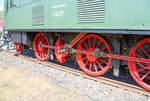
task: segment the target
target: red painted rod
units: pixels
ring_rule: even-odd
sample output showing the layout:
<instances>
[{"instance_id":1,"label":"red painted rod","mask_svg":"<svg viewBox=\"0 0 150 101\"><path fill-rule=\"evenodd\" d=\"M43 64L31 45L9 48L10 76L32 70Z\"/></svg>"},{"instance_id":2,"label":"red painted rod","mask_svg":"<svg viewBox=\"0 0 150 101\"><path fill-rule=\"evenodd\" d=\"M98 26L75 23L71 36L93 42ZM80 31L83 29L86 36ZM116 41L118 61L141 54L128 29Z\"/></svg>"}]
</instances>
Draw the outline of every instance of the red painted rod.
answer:
<instances>
[{"instance_id":1,"label":"red painted rod","mask_svg":"<svg viewBox=\"0 0 150 101\"><path fill-rule=\"evenodd\" d=\"M150 63L150 59L134 58L136 57L134 57L124 56L112 54L106 54L106 57L111 57L112 58L125 60L136 61L141 62ZM94 51L90 51L80 50L75 50L75 53L79 53L83 54L94 55ZM58 49L58 47L52 46L43 45L44 49L45 48Z\"/></svg>"},{"instance_id":2,"label":"red painted rod","mask_svg":"<svg viewBox=\"0 0 150 101\"><path fill-rule=\"evenodd\" d=\"M150 63L150 59L134 58L136 57L133 57L123 56L112 54L107 54L106 57L108 57L112 58L125 60L136 61L141 62ZM76 53L88 54L89 55L94 55L94 52L87 51L81 50L76 50Z\"/></svg>"},{"instance_id":3,"label":"red painted rod","mask_svg":"<svg viewBox=\"0 0 150 101\"><path fill-rule=\"evenodd\" d=\"M75 50L75 53L79 53L83 54L94 55L94 52L90 51L80 50Z\"/></svg>"},{"instance_id":4,"label":"red painted rod","mask_svg":"<svg viewBox=\"0 0 150 101\"><path fill-rule=\"evenodd\" d=\"M83 32L79 34L69 45L71 47L73 47L83 36L87 33Z\"/></svg>"},{"instance_id":5,"label":"red painted rod","mask_svg":"<svg viewBox=\"0 0 150 101\"><path fill-rule=\"evenodd\" d=\"M145 59L132 57L124 56L117 55L111 54L107 54L107 58L108 57L119 59L126 60L134 61L143 62L150 63L150 59Z\"/></svg>"},{"instance_id":6,"label":"red painted rod","mask_svg":"<svg viewBox=\"0 0 150 101\"><path fill-rule=\"evenodd\" d=\"M108 57L112 58L125 60L136 61L141 62L150 63L150 59L134 58L136 57L133 57L123 56L112 54L107 54L106 57ZM76 50L76 53L88 54L89 55L94 55L94 52L90 51L92 52L88 51L80 50Z\"/></svg>"},{"instance_id":7,"label":"red painted rod","mask_svg":"<svg viewBox=\"0 0 150 101\"><path fill-rule=\"evenodd\" d=\"M45 48L57 49L58 47L53 46L43 45L44 49Z\"/></svg>"}]
</instances>

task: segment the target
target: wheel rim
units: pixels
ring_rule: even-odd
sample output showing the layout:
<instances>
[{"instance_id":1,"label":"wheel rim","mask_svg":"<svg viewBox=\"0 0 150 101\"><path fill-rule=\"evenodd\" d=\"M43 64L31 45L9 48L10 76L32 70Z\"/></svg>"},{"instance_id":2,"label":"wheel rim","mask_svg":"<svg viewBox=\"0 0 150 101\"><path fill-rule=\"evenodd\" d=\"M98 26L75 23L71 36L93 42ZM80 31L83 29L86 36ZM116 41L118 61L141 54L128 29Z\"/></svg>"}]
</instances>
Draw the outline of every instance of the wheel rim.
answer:
<instances>
[{"instance_id":1,"label":"wheel rim","mask_svg":"<svg viewBox=\"0 0 150 101\"><path fill-rule=\"evenodd\" d=\"M44 33L38 33L35 37L33 43L33 47L35 56L40 60L43 61L47 59L49 54L49 49L48 48L44 48L43 45L49 45L48 39Z\"/></svg>"},{"instance_id":2,"label":"wheel rim","mask_svg":"<svg viewBox=\"0 0 150 101\"><path fill-rule=\"evenodd\" d=\"M21 54L23 50L22 49L22 44L20 43L16 43L16 48L17 54Z\"/></svg>"},{"instance_id":3,"label":"wheel rim","mask_svg":"<svg viewBox=\"0 0 150 101\"><path fill-rule=\"evenodd\" d=\"M108 70L111 63L111 58L108 57L104 58L98 57L100 58L91 55L87 55L79 53L76 53L76 56L77 62L82 70L89 75L94 76L102 75L103 74ZM97 35L93 34L89 34L85 36L78 42L78 43L76 48L80 50L84 50L93 51L96 49L94 48L98 48L99 50L110 54L111 52L109 46L105 40L101 37Z\"/></svg>"},{"instance_id":4,"label":"wheel rim","mask_svg":"<svg viewBox=\"0 0 150 101\"><path fill-rule=\"evenodd\" d=\"M128 63L130 72L132 76L137 83L144 88L148 90L150 90L150 63L145 63L133 61L129 61ZM133 47L129 55L129 56L134 57L141 58L150 59L150 38L147 38L143 40L138 43L136 47Z\"/></svg>"},{"instance_id":5,"label":"wheel rim","mask_svg":"<svg viewBox=\"0 0 150 101\"><path fill-rule=\"evenodd\" d=\"M70 55L62 52L58 52L58 49L55 49L55 55L57 60L61 63L65 63L66 61L66 56ZM64 47L63 42L62 40L58 41L60 40L57 40L55 46L56 47L61 46L59 47Z\"/></svg>"}]
</instances>

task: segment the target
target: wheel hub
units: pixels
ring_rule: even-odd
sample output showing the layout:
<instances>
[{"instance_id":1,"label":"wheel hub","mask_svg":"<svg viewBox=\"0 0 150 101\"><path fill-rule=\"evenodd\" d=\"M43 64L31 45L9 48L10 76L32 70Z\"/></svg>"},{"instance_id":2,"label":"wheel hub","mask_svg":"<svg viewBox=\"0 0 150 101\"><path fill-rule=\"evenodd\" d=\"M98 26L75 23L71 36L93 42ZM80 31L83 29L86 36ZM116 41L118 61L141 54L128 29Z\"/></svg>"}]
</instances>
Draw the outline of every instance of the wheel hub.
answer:
<instances>
[{"instance_id":1,"label":"wheel hub","mask_svg":"<svg viewBox=\"0 0 150 101\"><path fill-rule=\"evenodd\" d=\"M97 60L99 58L92 55L87 55L87 59L91 62L93 62ZM89 51L94 51L94 48L90 48L90 49L87 50Z\"/></svg>"},{"instance_id":2,"label":"wheel hub","mask_svg":"<svg viewBox=\"0 0 150 101\"><path fill-rule=\"evenodd\" d=\"M38 47L39 51L43 51L43 42L41 41L40 40L39 45Z\"/></svg>"}]
</instances>

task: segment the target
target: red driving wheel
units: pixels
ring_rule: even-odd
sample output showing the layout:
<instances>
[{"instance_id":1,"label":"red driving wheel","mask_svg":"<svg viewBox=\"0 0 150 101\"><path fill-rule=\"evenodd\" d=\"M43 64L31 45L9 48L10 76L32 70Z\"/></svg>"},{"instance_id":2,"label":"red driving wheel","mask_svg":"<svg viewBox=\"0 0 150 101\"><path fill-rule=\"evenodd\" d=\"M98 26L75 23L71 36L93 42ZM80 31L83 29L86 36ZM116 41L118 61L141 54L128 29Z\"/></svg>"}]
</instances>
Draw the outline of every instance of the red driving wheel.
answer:
<instances>
[{"instance_id":1,"label":"red driving wheel","mask_svg":"<svg viewBox=\"0 0 150 101\"><path fill-rule=\"evenodd\" d=\"M48 48L44 48L43 45L48 45L49 47L49 44L48 39L44 33L38 33L35 37L33 43L33 47L34 53L37 58L38 59L42 61L46 60L48 58L49 54L49 49Z\"/></svg>"},{"instance_id":2,"label":"red driving wheel","mask_svg":"<svg viewBox=\"0 0 150 101\"><path fill-rule=\"evenodd\" d=\"M150 63L145 63L133 61L128 61L128 64L130 72L132 76L137 83L144 88L148 90L150 90ZM129 55L129 56L139 58L150 59L150 38L147 38L143 40L138 43L137 43L136 47L133 47Z\"/></svg>"},{"instance_id":3,"label":"red driving wheel","mask_svg":"<svg viewBox=\"0 0 150 101\"><path fill-rule=\"evenodd\" d=\"M78 64L83 71L89 75L94 76L102 75L103 74L108 70L111 63L111 58L107 57L103 58L104 57L96 57L92 55L77 53L76 54L76 59ZM110 55L111 51L107 42L101 37L97 35L93 34L89 34L85 36L77 43L77 45L76 49L82 50L93 51L96 49L94 48L100 49L98 50L106 53L109 53Z\"/></svg>"},{"instance_id":4,"label":"red driving wheel","mask_svg":"<svg viewBox=\"0 0 150 101\"><path fill-rule=\"evenodd\" d=\"M55 49L55 55L57 60L61 63L65 63L66 59L66 56L70 55L63 52L58 52L58 49ZM57 40L55 46L56 47L60 46L58 47L64 47L63 42L62 40L58 41L60 40Z\"/></svg>"},{"instance_id":5,"label":"red driving wheel","mask_svg":"<svg viewBox=\"0 0 150 101\"><path fill-rule=\"evenodd\" d=\"M16 50L17 54L21 54L23 52L23 48L21 43L16 43Z\"/></svg>"}]
</instances>

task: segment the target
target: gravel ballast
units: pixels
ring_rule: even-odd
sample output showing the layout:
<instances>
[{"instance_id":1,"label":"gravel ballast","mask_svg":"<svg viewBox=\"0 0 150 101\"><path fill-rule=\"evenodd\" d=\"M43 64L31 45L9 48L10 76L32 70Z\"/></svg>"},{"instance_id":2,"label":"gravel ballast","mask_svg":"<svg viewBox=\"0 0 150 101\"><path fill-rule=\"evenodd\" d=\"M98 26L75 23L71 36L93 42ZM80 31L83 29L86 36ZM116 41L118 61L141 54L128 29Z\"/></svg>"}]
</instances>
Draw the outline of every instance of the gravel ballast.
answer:
<instances>
[{"instance_id":1,"label":"gravel ballast","mask_svg":"<svg viewBox=\"0 0 150 101\"><path fill-rule=\"evenodd\" d=\"M71 73L66 72L55 68L48 67L44 65L26 60L19 57L13 56L12 54L8 54L5 52L0 51L0 59L3 64L6 64L10 66L8 67L16 67L21 69L30 71L31 75L32 73L34 74L45 77L47 81L51 80L55 81L56 86L57 86L66 90L72 91L76 93L79 96L83 96L87 98L87 101L150 101L150 97L149 97L145 95L134 92L119 88L109 85L99 82L91 80L88 79L80 76L75 75ZM63 100L59 99L62 101L69 101L66 99L67 100ZM70 101L72 101L71 99Z\"/></svg>"}]
</instances>

